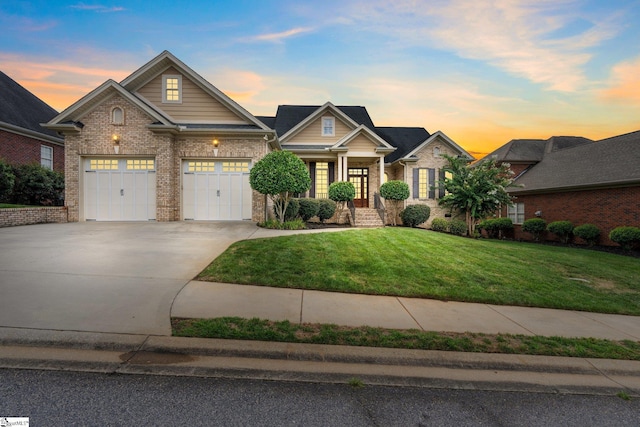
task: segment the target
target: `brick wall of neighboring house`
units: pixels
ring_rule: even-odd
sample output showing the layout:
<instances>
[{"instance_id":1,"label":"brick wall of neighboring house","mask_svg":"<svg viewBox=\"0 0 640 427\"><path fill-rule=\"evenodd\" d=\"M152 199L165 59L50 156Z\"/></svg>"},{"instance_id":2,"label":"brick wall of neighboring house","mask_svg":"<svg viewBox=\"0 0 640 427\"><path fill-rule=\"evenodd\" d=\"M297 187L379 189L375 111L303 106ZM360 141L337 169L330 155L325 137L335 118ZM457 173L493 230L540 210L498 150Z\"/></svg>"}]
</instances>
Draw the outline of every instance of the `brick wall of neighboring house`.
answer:
<instances>
[{"instance_id":1,"label":"brick wall of neighboring house","mask_svg":"<svg viewBox=\"0 0 640 427\"><path fill-rule=\"evenodd\" d=\"M182 159L215 159L211 143L212 135L197 137L177 137L171 134L154 133L146 127L155 120L120 96L113 96L82 118L83 128L79 134L67 136L65 140L67 161L65 167L66 186L65 191L65 204L68 209L68 217L70 222L80 221L81 217L81 205L80 185L82 173L82 158L100 156L114 158L147 157L155 159L156 175L156 221L173 221L180 220L181 193L180 188L181 179L180 174ZM254 162L263 157L267 152L267 147L261 135L257 135L253 139L216 136L220 144L217 158L250 159ZM254 191L252 221L262 221L264 214L264 197ZM116 106L124 110L124 124L118 125L111 123L111 112ZM120 136L119 154L115 156L112 139L113 133Z\"/></svg>"},{"instance_id":2,"label":"brick wall of neighboring house","mask_svg":"<svg viewBox=\"0 0 640 427\"><path fill-rule=\"evenodd\" d=\"M60 145L17 134L0 129L0 158L4 159L8 164L18 165L35 163L40 164L41 158L41 145L45 145L53 148L53 167L55 171L64 172L64 147Z\"/></svg>"},{"instance_id":3,"label":"brick wall of neighboring house","mask_svg":"<svg viewBox=\"0 0 640 427\"><path fill-rule=\"evenodd\" d=\"M600 245L616 246L608 237L610 231L619 226L640 226L640 185L634 187L614 188L551 193L547 194L521 195L514 201L525 204L525 219L535 218L535 212L540 211L542 217L548 224L555 221L568 220L575 226L588 223L593 224L600 228L601 232ZM516 225L514 231L514 239L532 240L531 234L522 232L521 226ZM552 233L546 233L545 238L552 241L557 239ZM506 208L501 214L506 217ZM576 243L583 243L580 239L576 239Z\"/></svg>"},{"instance_id":4,"label":"brick wall of neighboring house","mask_svg":"<svg viewBox=\"0 0 640 427\"><path fill-rule=\"evenodd\" d=\"M45 223L67 223L67 209L64 207L38 207L36 208L22 208L0 209L0 227L5 227L25 225Z\"/></svg>"}]
</instances>

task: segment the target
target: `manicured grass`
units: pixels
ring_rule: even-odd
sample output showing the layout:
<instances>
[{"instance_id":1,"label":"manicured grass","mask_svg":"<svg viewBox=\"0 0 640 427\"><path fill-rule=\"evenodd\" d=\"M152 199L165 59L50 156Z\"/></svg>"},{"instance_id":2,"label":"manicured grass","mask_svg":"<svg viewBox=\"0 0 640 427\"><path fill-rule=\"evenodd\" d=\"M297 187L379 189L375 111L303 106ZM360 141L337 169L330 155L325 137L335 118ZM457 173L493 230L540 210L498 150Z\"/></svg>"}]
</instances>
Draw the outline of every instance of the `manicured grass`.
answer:
<instances>
[{"instance_id":1,"label":"manicured grass","mask_svg":"<svg viewBox=\"0 0 640 427\"><path fill-rule=\"evenodd\" d=\"M237 242L215 260L198 276L199 280L356 293L430 298L509 305L531 306L610 313L640 315L640 259L589 250L535 244L481 239L476 240L418 229L387 227L378 229L351 230L342 232L296 235Z\"/></svg>"},{"instance_id":2,"label":"manicured grass","mask_svg":"<svg viewBox=\"0 0 640 427\"><path fill-rule=\"evenodd\" d=\"M0 203L0 209L13 208L18 208L37 207L35 206L24 205L12 204L4 203Z\"/></svg>"},{"instance_id":3,"label":"manicured grass","mask_svg":"<svg viewBox=\"0 0 640 427\"><path fill-rule=\"evenodd\" d=\"M617 341L589 338L577 338L545 337L503 334L491 335L476 333L449 333L427 332L416 330L395 330L367 327L347 327L322 324L293 324L287 321L275 322L258 319L247 319L229 317L212 319L172 319L173 336L288 342L414 349L452 351L560 356L634 360L640 360L640 343L632 341Z\"/></svg>"}]
</instances>

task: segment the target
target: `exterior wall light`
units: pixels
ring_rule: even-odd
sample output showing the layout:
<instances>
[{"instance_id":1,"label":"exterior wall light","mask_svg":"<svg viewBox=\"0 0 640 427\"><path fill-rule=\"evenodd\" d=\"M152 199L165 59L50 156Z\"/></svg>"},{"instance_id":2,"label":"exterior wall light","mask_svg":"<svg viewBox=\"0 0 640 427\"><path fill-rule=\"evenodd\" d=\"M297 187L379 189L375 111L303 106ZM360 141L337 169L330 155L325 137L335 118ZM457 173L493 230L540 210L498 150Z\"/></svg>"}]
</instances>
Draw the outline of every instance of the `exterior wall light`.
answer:
<instances>
[{"instance_id":1,"label":"exterior wall light","mask_svg":"<svg viewBox=\"0 0 640 427\"><path fill-rule=\"evenodd\" d=\"M214 138L212 142L212 144L214 148L214 156L217 157L218 155L219 140L216 138Z\"/></svg>"},{"instance_id":2,"label":"exterior wall light","mask_svg":"<svg viewBox=\"0 0 640 427\"><path fill-rule=\"evenodd\" d=\"M120 136L116 134L113 134L112 137L113 145L115 154L119 154L120 142Z\"/></svg>"}]
</instances>

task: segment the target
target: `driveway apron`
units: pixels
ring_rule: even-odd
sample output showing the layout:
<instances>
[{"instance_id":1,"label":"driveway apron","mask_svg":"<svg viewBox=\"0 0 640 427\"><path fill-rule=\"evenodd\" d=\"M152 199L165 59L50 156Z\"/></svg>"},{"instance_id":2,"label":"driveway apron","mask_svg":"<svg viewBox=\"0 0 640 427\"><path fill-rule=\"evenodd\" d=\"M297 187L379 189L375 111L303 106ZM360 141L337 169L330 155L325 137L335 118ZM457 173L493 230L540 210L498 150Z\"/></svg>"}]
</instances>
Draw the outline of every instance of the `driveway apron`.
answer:
<instances>
[{"instance_id":1,"label":"driveway apron","mask_svg":"<svg viewBox=\"0 0 640 427\"><path fill-rule=\"evenodd\" d=\"M233 242L250 237L258 230L252 222L171 222L165 223L101 222L81 222L64 224L44 224L0 229L0 326L23 328L161 335L170 335L170 311L173 300L185 285Z\"/></svg>"}]
</instances>

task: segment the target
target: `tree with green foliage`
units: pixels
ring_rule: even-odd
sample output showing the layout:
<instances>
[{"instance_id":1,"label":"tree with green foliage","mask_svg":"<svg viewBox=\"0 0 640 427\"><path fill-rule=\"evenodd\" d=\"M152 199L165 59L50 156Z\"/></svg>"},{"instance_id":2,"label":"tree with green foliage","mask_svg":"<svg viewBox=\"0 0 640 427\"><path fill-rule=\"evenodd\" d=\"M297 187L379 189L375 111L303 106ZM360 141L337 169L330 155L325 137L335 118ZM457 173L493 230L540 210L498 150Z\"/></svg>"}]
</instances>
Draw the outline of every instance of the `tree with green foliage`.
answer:
<instances>
[{"instance_id":1,"label":"tree with green foliage","mask_svg":"<svg viewBox=\"0 0 640 427\"><path fill-rule=\"evenodd\" d=\"M13 203L29 205L54 206L59 206L63 205L64 199L64 176L60 173L43 167L39 164L31 164L15 166L13 170L15 177L12 200Z\"/></svg>"},{"instance_id":2,"label":"tree with green foliage","mask_svg":"<svg viewBox=\"0 0 640 427\"><path fill-rule=\"evenodd\" d=\"M403 203L409 196L409 185L403 181L397 180L392 180L383 184L380 188L380 196L389 202L389 208L391 215L391 222L394 227L397 223L397 217L401 209Z\"/></svg>"},{"instance_id":3,"label":"tree with green foliage","mask_svg":"<svg viewBox=\"0 0 640 427\"><path fill-rule=\"evenodd\" d=\"M328 198L336 202L337 206L337 220L340 221L341 216L344 209L347 203L355 198L355 187L353 183L348 181L338 181L330 184L328 191Z\"/></svg>"},{"instance_id":4,"label":"tree with green foliage","mask_svg":"<svg viewBox=\"0 0 640 427\"><path fill-rule=\"evenodd\" d=\"M289 203L295 194L303 193L310 189L311 183L311 179L306 166L302 160L290 151L275 151L268 154L256 163L252 168L250 172L250 184L253 190L266 195L272 200L276 213L277 219L283 224L285 220L285 214Z\"/></svg>"},{"instance_id":5,"label":"tree with green foliage","mask_svg":"<svg viewBox=\"0 0 640 427\"><path fill-rule=\"evenodd\" d=\"M506 163L499 165L493 160L488 160L476 165L470 165L468 159L460 157L443 156L449 163L444 169L447 173L444 180L439 183L445 190L445 196L439 200L439 204L453 210L458 210L464 213L467 226L467 232L470 236L474 235L477 222L493 214L503 205L512 205L512 200L506 189L513 185L513 173L510 169L510 165Z\"/></svg>"},{"instance_id":6,"label":"tree with green foliage","mask_svg":"<svg viewBox=\"0 0 640 427\"><path fill-rule=\"evenodd\" d=\"M6 163L3 159L0 159L0 202L4 202L8 201L10 196L12 193L15 181L15 177L12 169L10 165Z\"/></svg>"}]
</instances>

